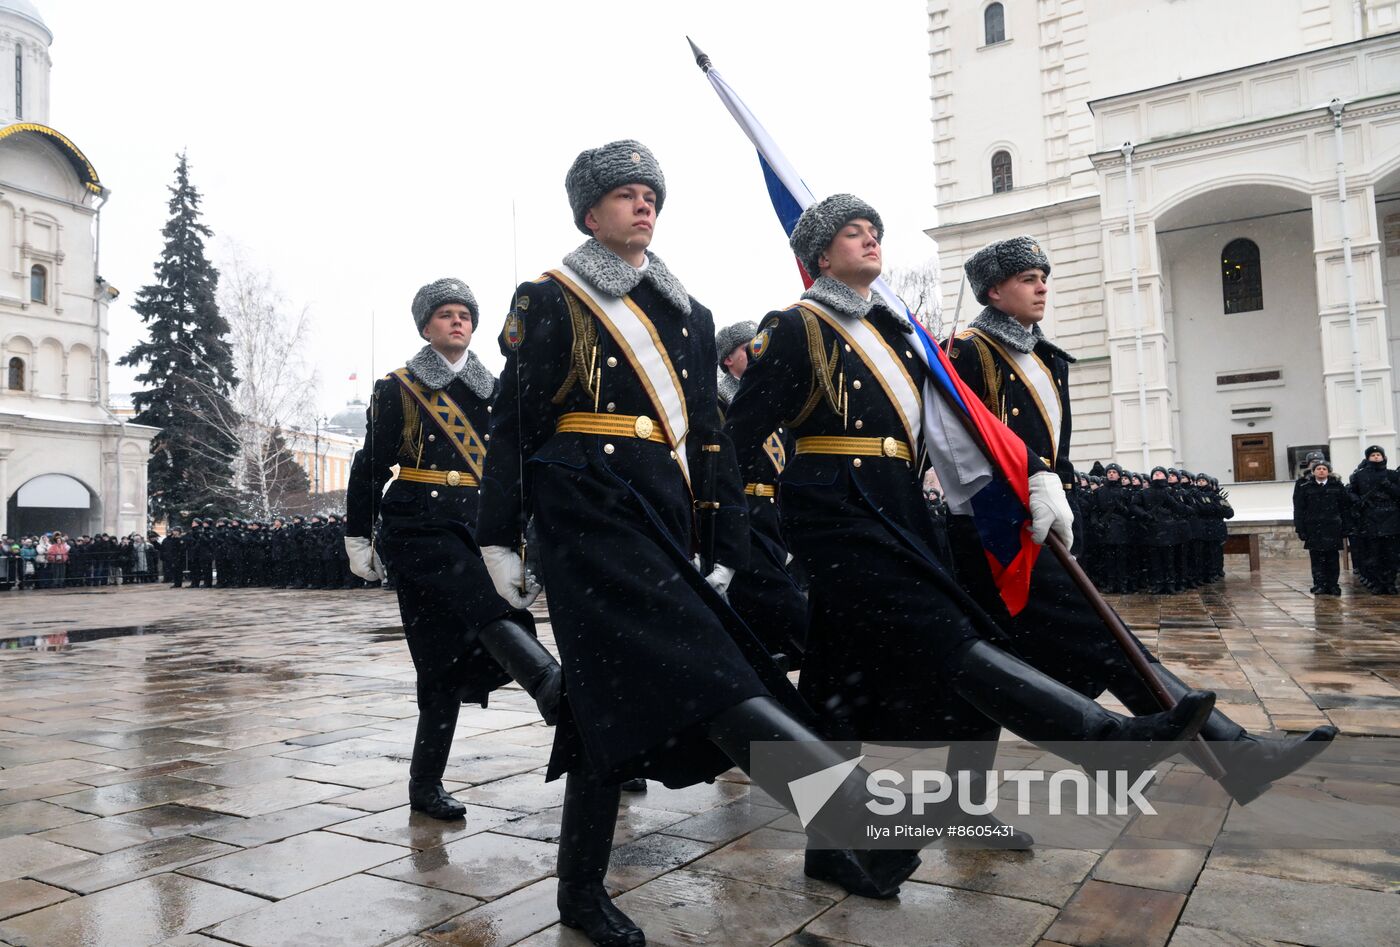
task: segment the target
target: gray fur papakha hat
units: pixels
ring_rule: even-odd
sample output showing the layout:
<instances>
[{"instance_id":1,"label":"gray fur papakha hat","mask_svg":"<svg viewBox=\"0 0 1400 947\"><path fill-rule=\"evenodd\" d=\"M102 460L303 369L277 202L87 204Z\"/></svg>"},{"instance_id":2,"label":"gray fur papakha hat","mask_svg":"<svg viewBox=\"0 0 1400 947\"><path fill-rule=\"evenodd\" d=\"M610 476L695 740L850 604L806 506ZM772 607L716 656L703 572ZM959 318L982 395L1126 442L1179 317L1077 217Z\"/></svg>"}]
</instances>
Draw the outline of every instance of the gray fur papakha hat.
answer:
<instances>
[{"instance_id":1,"label":"gray fur papakha hat","mask_svg":"<svg viewBox=\"0 0 1400 947\"><path fill-rule=\"evenodd\" d=\"M566 175L565 186L577 229L587 235L592 234L583 221L587 212L612 190L627 184L640 183L648 186L656 193L656 212L660 213L665 197L665 179L659 164L649 149L638 141L625 139L583 151L577 156Z\"/></svg>"},{"instance_id":2,"label":"gray fur papakha hat","mask_svg":"<svg viewBox=\"0 0 1400 947\"><path fill-rule=\"evenodd\" d=\"M740 345L745 345L752 341L757 332L757 324L753 321L741 321L719 330L716 334L716 346L718 363L722 368L725 359Z\"/></svg>"},{"instance_id":3,"label":"gray fur papakha hat","mask_svg":"<svg viewBox=\"0 0 1400 947\"><path fill-rule=\"evenodd\" d=\"M1051 271L1051 265L1039 242L1029 235L1023 235L989 244L978 251L964 263L964 268L977 302L988 306L987 291L1007 279L1027 270L1040 268L1048 277Z\"/></svg>"},{"instance_id":4,"label":"gray fur papakha hat","mask_svg":"<svg viewBox=\"0 0 1400 947\"><path fill-rule=\"evenodd\" d=\"M420 335L435 310L442 305L455 302L466 306L470 312L474 330L478 322L479 314L477 302L470 287L462 281L454 278L442 278L421 287L415 295L411 307L415 323Z\"/></svg>"},{"instance_id":5,"label":"gray fur papakha hat","mask_svg":"<svg viewBox=\"0 0 1400 947\"><path fill-rule=\"evenodd\" d=\"M882 240L884 233L882 220L874 208L854 195L842 193L833 195L808 207L798 219L789 241L791 247L810 277L815 279L821 275L817 263L820 254L828 248L841 228L853 220L863 218L871 222Z\"/></svg>"}]
</instances>

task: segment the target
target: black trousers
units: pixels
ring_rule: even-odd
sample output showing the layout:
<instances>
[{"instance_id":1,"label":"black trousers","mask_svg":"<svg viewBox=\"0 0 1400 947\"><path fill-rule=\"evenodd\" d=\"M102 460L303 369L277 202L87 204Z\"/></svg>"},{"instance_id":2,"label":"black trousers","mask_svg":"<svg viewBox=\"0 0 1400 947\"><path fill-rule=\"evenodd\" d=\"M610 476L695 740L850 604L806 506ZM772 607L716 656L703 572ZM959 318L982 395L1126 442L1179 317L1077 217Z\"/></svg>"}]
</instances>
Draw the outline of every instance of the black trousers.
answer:
<instances>
[{"instance_id":1,"label":"black trousers","mask_svg":"<svg viewBox=\"0 0 1400 947\"><path fill-rule=\"evenodd\" d=\"M1324 590L1329 590L1338 586L1340 569L1339 550L1309 550L1313 584L1317 588Z\"/></svg>"}]
</instances>

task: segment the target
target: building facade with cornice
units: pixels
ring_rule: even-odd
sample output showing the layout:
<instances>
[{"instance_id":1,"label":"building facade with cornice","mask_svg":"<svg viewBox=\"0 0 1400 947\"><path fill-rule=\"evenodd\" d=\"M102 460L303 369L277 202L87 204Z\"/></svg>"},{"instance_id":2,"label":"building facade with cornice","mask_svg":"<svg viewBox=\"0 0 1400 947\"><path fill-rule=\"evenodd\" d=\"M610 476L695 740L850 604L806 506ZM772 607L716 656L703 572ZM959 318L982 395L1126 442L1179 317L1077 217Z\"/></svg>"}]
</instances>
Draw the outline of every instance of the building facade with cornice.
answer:
<instances>
[{"instance_id":1,"label":"building facade with cornice","mask_svg":"<svg viewBox=\"0 0 1400 947\"><path fill-rule=\"evenodd\" d=\"M99 214L109 192L78 146L49 123L50 30L29 0L0 0L0 59L14 63L0 70L0 532L14 535L59 529L72 534L146 532L147 464L153 430L116 417L108 406L108 306L116 292L97 273Z\"/></svg>"},{"instance_id":2,"label":"building facade with cornice","mask_svg":"<svg viewBox=\"0 0 1400 947\"><path fill-rule=\"evenodd\" d=\"M1243 518L1290 517L1291 485L1303 453L1319 446L1348 474L1366 444L1384 444L1394 462L1400 399L1400 144L1400 2L1387 0L1149 0L1128 4L1102 0L929 0L928 13L938 224L927 232L939 243L945 325L954 307L964 259L989 241L1027 232L1042 242L1053 264L1047 332L1080 358L1072 370L1073 460L1082 468L1113 459L1135 470L1162 463L1213 473L1226 483ZM976 314L969 295L960 318L963 325Z\"/></svg>"}]
</instances>

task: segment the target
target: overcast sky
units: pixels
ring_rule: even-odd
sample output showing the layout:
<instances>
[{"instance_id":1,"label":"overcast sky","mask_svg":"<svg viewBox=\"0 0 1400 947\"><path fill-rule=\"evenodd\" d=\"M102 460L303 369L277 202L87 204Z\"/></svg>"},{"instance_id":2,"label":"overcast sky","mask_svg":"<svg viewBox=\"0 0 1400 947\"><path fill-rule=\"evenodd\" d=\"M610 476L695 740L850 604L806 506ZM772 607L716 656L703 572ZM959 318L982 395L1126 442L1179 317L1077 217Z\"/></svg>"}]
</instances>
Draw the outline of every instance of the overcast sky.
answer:
<instances>
[{"instance_id":1,"label":"overcast sky","mask_svg":"<svg viewBox=\"0 0 1400 947\"><path fill-rule=\"evenodd\" d=\"M445 274L465 278L479 298L483 321L471 346L495 371L502 364L496 341L516 281L535 277L584 239L572 225L562 181L577 151L623 137L637 137L655 151L669 187L653 248L723 325L790 303L800 290L796 269L766 195L754 152L692 60L684 36L691 34L784 149L816 195L851 190L875 204L886 222L886 265L920 263L935 252L923 229L934 224L926 20L922 2L708 0L703 3L540 2L482 3L241 2L234 4L35 0L54 34L51 124L82 147L113 194L102 214L101 273L123 293L110 312L114 361L144 332L128 305L153 275L176 153L186 148L218 256L230 238L271 273L292 304L311 306L322 409L331 414L418 348L408 306L417 286ZM132 372L113 366L113 392L131 391Z\"/></svg>"}]
</instances>

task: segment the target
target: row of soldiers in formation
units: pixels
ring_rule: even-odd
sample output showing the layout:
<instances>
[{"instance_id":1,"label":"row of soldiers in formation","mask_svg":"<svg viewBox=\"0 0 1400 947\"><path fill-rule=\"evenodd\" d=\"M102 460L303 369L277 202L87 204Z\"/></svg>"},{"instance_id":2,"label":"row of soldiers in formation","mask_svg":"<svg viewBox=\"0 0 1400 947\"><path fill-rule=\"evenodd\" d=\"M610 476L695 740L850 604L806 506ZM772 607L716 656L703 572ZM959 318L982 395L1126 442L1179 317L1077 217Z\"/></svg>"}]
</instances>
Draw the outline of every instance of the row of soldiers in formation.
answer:
<instances>
[{"instance_id":1,"label":"row of soldiers in formation","mask_svg":"<svg viewBox=\"0 0 1400 947\"><path fill-rule=\"evenodd\" d=\"M1105 592L1171 594L1218 581L1224 578L1224 544L1228 534L1225 522L1235 513L1217 479L1207 474L1159 466L1144 475L1112 463L1103 468L1103 476L1079 473L1075 481L1077 556L1097 586Z\"/></svg>"},{"instance_id":2,"label":"row of soldiers in formation","mask_svg":"<svg viewBox=\"0 0 1400 947\"><path fill-rule=\"evenodd\" d=\"M367 584L351 572L344 546L345 525L341 516L334 514L274 518L270 524L235 518L193 518L188 529L175 525L160 545L160 557L166 579L176 589L188 580L190 588L249 587L338 589L363 587Z\"/></svg>"},{"instance_id":3,"label":"row of soldiers in formation","mask_svg":"<svg viewBox=\"0 0 1400 947\"><path fill-rule=\"evenodd\" d=\"M987 308L951 343L948 358L974 398L948 400L935 385L948 365L881 288L883 221L872 206L849 194L833 195L802 212L789 241L812 285L795 304L768 312L753 330L719 343L712 315L650 248L667 193L659 164L644 144L628 139L581 152L565 178L570 210L586 241L546 273L517 287L499 341L506 368L498 381L468 349L481 312L468 284L448 278L421 287L410 308L424 348L375 384L364 447L356 454L347 494L346 552L357 576L378 579L377 551L393 566L419 710L407 787L411 810L449 821L467 814L442 784L460 707L517 681L555 732L546 779L564 777L556 892L560 921L606 947L641 947L646 935L611 899L605 884L622 783L644 777L681 789L738 767L790 813L800 810L794 777L843 772L818 812L805 815L805 874L856 894L890 899L921 863L916 850L877 847L844 827L870 826L870 772L826 741L982 741L950 771L991 768L1001 726L1089 769L1094 744L1114 748L1113 768L1145 769L1199 733L1222 757L1217 779L1242 804L1320 752L1337 732L1326 726L1292 738L1251 734L1163 665L1141 641L1115 639L1056 551L1072 541L1069 365L1075 358L1041 334L1051 262L1034 238L1016 238L981 249L964 266L975 298ZM985 542L973 515L975 497L1002 495L969 449L949 458L960 431L946 406L999 440L1008 486L1030 515L987 518L997 542ZM947 533L960 572L945 567L919 485L927 457L951 499ZM1009 847L1029 848L1035 840L988 815L938 808L922 818L993 832ZM531 606L544 585L559 660L539 643ZM800 655L775 632L787 611L800 629ZM790 560L812 578L805 595L793 588ZM1108 691L1132 714L1115 714L1094 700ZM542 575L526 571L526 534ZM754 766L759 741L776 766ZM734 381L717 391L716 364ZM714 238L746 246L748 233ZM1029 543L1053 546L1034 558Z\"/></svg>"}]
</instances>

